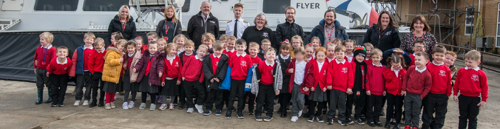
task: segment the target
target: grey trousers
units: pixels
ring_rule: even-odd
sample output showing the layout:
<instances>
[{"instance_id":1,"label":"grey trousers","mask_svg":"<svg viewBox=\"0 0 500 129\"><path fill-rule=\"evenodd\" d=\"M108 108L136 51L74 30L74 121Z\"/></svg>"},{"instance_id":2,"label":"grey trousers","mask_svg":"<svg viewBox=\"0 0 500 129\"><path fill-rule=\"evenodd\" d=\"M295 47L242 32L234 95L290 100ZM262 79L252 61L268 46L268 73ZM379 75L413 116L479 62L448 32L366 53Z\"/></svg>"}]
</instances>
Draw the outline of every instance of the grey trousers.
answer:
<instances>
[{"instance_id":1,"label":"grey trousers","mask_svg":"<svg viewBox=\"0 0 500 129\"><path fill-rule=\"evenodd\" d=\"M421 111L422 99L420 96L421 95L406 93L406 96L404 97L405 121L405 125L409 125L412 127L419 127L419 116Z\"/></svg>"},{"instance_id":2,"label":"grey trousers","mask_svg":"<svg viewBox=\"0 0 500 129\"><path fill-rule=\"evenodd\" d=\"M299 111L301 111L303 107L305 102L304 98L304 94L302 93L301 92L300 85L294 83L292 91L292 96L291 100L292 104L292 116L298 116Z\"/></svg>"},{"instance_id":3,"label":"grey trousers","mask_svg":"<svg viewBox=\"0 0 500 129\"><path fill-rule=\"evenodd\" d=\"M333 119L337 110L337 106L338 108L338 120L344 121L345 123L346 119L346 115L345 117L346 109L346 103L347 95L345 92L338 90L333 89L331 90L327 90L327 92L330 92L329 101L330 104L327 116L327 119Z\"/></svg>"}]
</instances>

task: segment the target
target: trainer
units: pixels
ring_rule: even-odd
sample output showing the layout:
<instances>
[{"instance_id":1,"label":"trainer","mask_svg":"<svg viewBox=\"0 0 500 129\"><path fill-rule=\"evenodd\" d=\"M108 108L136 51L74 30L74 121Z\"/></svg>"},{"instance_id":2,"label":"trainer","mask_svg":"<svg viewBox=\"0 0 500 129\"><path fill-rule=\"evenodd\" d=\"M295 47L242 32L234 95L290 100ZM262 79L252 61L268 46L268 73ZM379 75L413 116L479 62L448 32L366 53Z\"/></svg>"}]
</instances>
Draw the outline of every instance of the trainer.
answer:
<instances>
[{"instance_id":1,"label":"trainer","mask_svg":"<svg viewBox=\"0 0 500 129\"><path fill-rule=\"evenodd\" d=\"M291 42L291 38L295 35L300 35L302 39L304 39L304 35L303 28L299 25L295 23L295 19L296 11L294 7L290 6L285 9L286 21L285 23L282 23L277 26L276 31L276 40L277 44L279 44L286 39L290 40ZM308 43L303 43L306 44Z\"/></svg>"},{"instance_id":2,"label":"trainer","mask_svg":"<svg viewBox=\"0 0 500 129\"><path fill-rule=\"evenodd\" d=\"M334 39L338 39L342 41L345 40L349 39L349 37L346 31L345 32L345 27L341 26L339 22L335 20L336 18L336 14L334 10L328 9L324 14L324 19L320 21L318 25L313 28L311 32L311 35L307 41L310 41L312 37L317 36L321 41L321 45L326 48L326 44L333 41Z\"/></svg>"},{"instance_id":3,"label":"trainer","mask_svg":"<svg viewBox=\"0 0 500 129\"><path fill-rule=\"evenodd\" d=\"M212 16L210 3L206 1L203 1L201 6L200 9L201 11L197 14L192 16L189 21L188 26L187 33L190 39L191 39L195 44L196 49L201 43L201 38L204 33L211 33L216 37L220 36L219 35L219 23L218 19L214 16L213 15Z\"/></svg>"}]
</instances>

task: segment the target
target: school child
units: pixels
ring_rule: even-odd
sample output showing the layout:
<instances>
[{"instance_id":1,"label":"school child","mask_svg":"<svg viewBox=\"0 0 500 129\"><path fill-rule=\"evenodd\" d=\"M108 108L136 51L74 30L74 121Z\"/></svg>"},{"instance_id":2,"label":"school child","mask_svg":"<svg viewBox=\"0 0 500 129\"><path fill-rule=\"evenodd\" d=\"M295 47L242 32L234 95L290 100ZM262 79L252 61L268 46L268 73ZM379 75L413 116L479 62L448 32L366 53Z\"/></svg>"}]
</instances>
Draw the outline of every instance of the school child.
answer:
<instances>
[{"instance_id":1,"label":"school child","mask_svg":"<svg viewBox=\"0 0 500 129\"><path fill-rule=\"evenodd\" d=\"M51 61L53 59L57 57L56 52L56 50L51 44L54 38L53 39L53 35L49 32L43 32L43 33L39 35L40 41L41 46L36 48L36 50L34 58L34 72L36 75L36 80L37 78L36 84L37 88L38 98L35 104L41 104L43 100L43 93L44 83L48 90L48 99L44 102L46 103L50 103L53 101L50 96L52 92L50 88L51 84L48 77L46 76L47 68L47 67Z\"/></svg>"},{"instance_id":2,"label":"school child","mask_svg":"<svg viewBox=\"0 0 500 129\"><path fill-rule=\"evenodd\" d=\"M271 43L269 39L263 39L261 42L261 46L260 46L261 48L259 53L258 54L259 58L261 58L261 60L265 60L264 55L264 50L268 50L266 49L271 48Z\"/></svg>"},{"instance_id":3,"label":"school child","mask_svg":"<svg viewBox=\"0 0 500 129\"><path fill-rule=\"evenodd\" d=\"M89 61L89 65L88 66L89 70L92 75L92 85L90 89L88 89L92 91L92 101L89 107L93 107L97 106L101 107L104 106L104 94L105 94L103 90L104 85L104 81L102 81L102 74L104 63L105 63L104 58L106 51L104 47L105 43L104 39L100 38L97 38L94 43L94 49L95 49L88 60ZM98 92L100 96L99 101L99 105L97 105L97 98Z\"/></svg>"},{"instance_id":4,"label":"school child","mask_svg":"<svg viewBox=\"0 0 500 129\"><path fill-rule=\"evenodd\" d=\"M68 49L67 47L63 46L59 46L57 49L57 58L52 59L48 65L47 67L47 71L46 76L50 78L51 84L50 88L52 92L52 94L50 94L50 98L53 98L52 102L50 106L53 107L63 107L64 98L66 91L68 79L68 74L70 70L72 63L70 59L70 58L66 56L69 54Z\"/></svg>"},{"instance_id":5,"label":"school child","mask_svg":"<svg viewBox=\"0 0 500 129\"><path fill-rule=\"evenodd\" d=\"M181 72L182 67L180 58L177 55L177 44L171 43L170 44L159 49L164 49L165 54L164 52L166 58L164 60L164 69L163 73L164 73L161 79L162 83L161 84L162 87L160 93L162 99L163 99L162 104L159 108L159 110L164 110L168 108L171 110L175 109L174 108L174 99L179 93L178 94L179 89L178 89L181 82L180 74ZM171 98L171 100L169 104L169 106L167 106L167 97Z\"/></svg>"},{"instance_id":6,"label":"school child","mask_svg":"<svg viewBox=\"0 0 500 129\"><path fill-rule=\"evenodd\" d=\"M342 45L340 45L335 48L335 53L336 59L334 62L330 63L327 69L326 86L330 93L329 103L332 104L329 107L327 118L327 124L333 124L333 119L337 110L336 108L338 107L339 114L338 115L338 121L341 126L346 126L346 118L345 114L346 110L346 100L348 94L352 94L352 90L354 83L354 73L351 65L345 58L346 48Z\"/></svg>"},{"instance_id":7,"label":"school child","mask_svg":"<svg viewBox=\"0 0 500 129\"><path fill-rule=\"evenodd\" d=\"M293 59L294 57L293 49L294 51L296 48L303 47L301 48L305 47L302 45L304 44L301 36L297 35L296 35L292 37L291 40L292 49L291 54L290 54ZM307 50L306 51L307 53Z\"/></svg>"},{"instance_id":8,"label":"school child","mask_svg":"<svg viewBox=\"0 0 500 129\"><path fill-rule=\"evenodd\" d=\"M173 40L173 43L177 44L178 47L177 54L180 58L181 53L185 51L184 45L186 44L188 40L185 36L186 35L180 34L179 34L175 36Z\"/></svg>"},{"instance_id":9,"label":"school child","mask_svg":"<svg viewBox=\"0 0 500 129\"><path fill-rule=\"evenodd\" d=\"M446 51L445 56L444 65L448 67L450 70L451 76L453 81L456 79L456 73L458 70L454 65L455 60L457 59L457 55L452 51ZM454 82L452 82L452 84L453 86Z\"/></svg>"},{"instance_id":10,"label":"school child","mask_svg":"<svg viewBox=\"0 0 500 129\"><path fill-rule=\"evenodd\" d=\"M228 55L228 57L230 57L236 53L235 47L236 39L237 41L236 37L232 36L228 36L227 40L226 40L227 42L225 46L225 49L223 51L224 54Z\"/></svg>"},{"instance_id":11,"label":"school child","mask_svg":"<svg viewBox=\"0 0 500 129\"><path fill-rule=\"evenodd\" d=\"M403 78L406 74L406 65L401 57L397 55L392 55L391 57L387 58L387 67L384 71L383 74L384 80L387 105L386 112L386 122L384 126L386 128L390 128L392 119L395 119L395 125L392 129L400 129L400 123L402 115L402 111L403 101L404 97L401 94L401 89L403 81Z\"/></svg>"},{"instance_id":12,"label":"school child","mask_svg":"<svg viewBox=\"0 0 500 129\"><path fill-rule=\"evenodd\" d=\"M384 51L382 56L382 60L386 60L392 56L392 55L396 55L400 57L402 57L403 61L403 63L408 67L405 67L405 69L409 67L411 62L412 62L413 59L409 56L411 55L407 53L406 52L399 48L394 48L392 49L391 49ZM387 65L389 64L384 64L387 62L382 62L383 65Z\"/></svg>"},{"instance_id":13,"label":"school child","mask_svg":"<svg viewBox=\"0 0 500 129\"><path fill-rule=\"evenodd\" d=\"M141 53L142 55L145 49L143 49L143 44L144 46L143 42L143 38L140 36L138 36L135 38L134 39L136 46L137 51L140 51Z\"/></svg>"},{"instance_id":14,"label":"school child","mask_svg":"<svg viewBox=\"0 0 500 129\"><path fill-rule=\"evenodd\" d=\"M229 98L230 99L228 105L231 109L227 112L225 118L230 120L231 116L232 110L234 110L233 103L234 105L234 100L230 100L236 97L237 93L238 95L238 101L237 116L239 119L243 119L244 117L242 112L244 108L245 100L244 93L245 95L245 84L248 73L248 71L252 66L252 61L249 55L247 55L245 51L247 46L245 40L241 39L240 39L236 41L236 54L230 57L229 63L229 67L231 67L231 86Z\"/></svg>"},{"instance_id":15,"label":"school child","mask_svg":"<svg viewBox=\"0 0 500 129\"><path fill-rule=\"evenodd\" d=\"M123 62L124 60L123 67L124 74L123 77L123 90L125 91L124 98L124 103L122 104L122 108L126 110L134 107L134 103L138 89L139 89L139 84L135 82L137 79L137 74L131 71L135 66L140 59L142 55L141 55L140 51L136 51L136 42L132 40L131 40L126 43L125 48L126 48L125 53L123 56ZM132 96L130 102L128 102L130 93Z\"/></svg>"},{"instance_id":16,"label":"school child","mask_svg":"<svg viewBox=\"0 0 500 129\"><path fill-rule=\"evenodd\" d=\"M303 48L297 48L294 53L296 58L292 60L288 67L287 66L286 74L290 75L290 79L288 87L288 91L291 92L292 96L291 100L292 106L292 116L291 121L295 123L302 114L302 109L304 105L305 100L304 99L304 94L309 94L309 88L306 88L304 83L305 79L305 70L307 63L305 60L305 52ZM304 90L307 89L307 91Z\"/></svg>"},{"instance_id":17,"label":"school child","mask_svg":"<svg viewBox=\"0 0 500 129\"><path fill-rule=\"evenodd\" d=\"M117 42L121 39L124 39L122 33L120 32L113 32L111 35L110 39L111 43L108 47L115 47Z\"/></svg>"},{"instance_id":18,"label":"school child","mask_svg":"<svg viewBox=\"0 0 500 129\"><path fill-rule=\"evenodd\" d=\"M143 93L141 94L142 102L138 108L142 110L146 108L146 104L147 94L149 94L151 99L150 109L148 110L154 111L156 108L155 101L156 103L156 97L159 92L159 88L161 85L161 75L163 74L164 66L164 57L158 50L158 45L155 40L148 44L148 50L144 52L143 56L140 60L136 65L133 70L134 73L139 73L137 80L137 82L140 82L139 91Z\"/></svg>"},{"instance_id":19,"label":"school child","mask_svg":"<svg viewBox=\"0 0 500 129\"><path fill-rule=\"evenodd\" d=\"M305 58L307 62L311 61L311 60L315 59L315 53L313 47L309 45L306 45L305 49L306 53Z\"/></svg>"},{"instance_id":20,"label":"school child","mask_svg":"<svg viewBox=\"0 0 500 129\"><path fill-rule=\"evenodd\" d=\"M164 57L165 54L165 50L164 52L165 49L164 49L167 44L167 41L163 38L161 38L156 41L158 45L158 51L159 51L161 55L162 53ZM162 90L163 88L164 87L160 86L159 85L158 90L160 93L157 94L159 95L157 95L155 100L157 101L154 103L164 103L163 100L163 95L160 94ZM173 101L173 98L172 99Z\"/></svg>"},{"instance_id":21,"label":"school child","mask_svg":"<svg viewBox=\"0 0 500 129\"><path fill-rule=\"evenodd\" d=\"M224 34L223 34L219 37L219 41L221 41L223 48L225 48L227 44L229 36L230 35Z\"/></svg>"},{"instance_id":22,"label":"school child","mask_svg":"<svg viewBox=\"0 0 500 129\"><path fill-rule=\"evenodd\" d=\"M363 61L365 60L366 52L362 46L357 46L354 50L354 58L352 64L351 62L354 78L354 85L352 90L353 94L348 95L346 105L347 105L346 110L347 124L353 124L355 120L357 124L361 125L365 124L363 119L361 119L362 113L363 110L366 104L366 92L365 88L366 84L365 85L366 80L367 64ZM354 120L353 122L350 118L353 113L352 110L354 108L355 112L354 113ZM353 107L354 103L355 107Z\"/></svg>"},{"instance_id":23,"label":"school child","mask_svg":"<svg viewBox=\"0 0 500 129\"><path fill-rule=\"evenodd\" d=\"M442 128L444 124L445 117L447 110L448 99L451 94L452 87L451 82L451 76L450 69L444 64L446 49L443 45L438 45L433 48L432 53L432 58L434 59L431 63L427 64L427 68L431 75L432 79L432 83L430 91L427 95L423 100L422 129L437 128Z\"/></svg>"},{"instance_id":24,"label":"school child","mask_svg":"<svg viewBox=\"0 0 500 129\"><path fill-rule=\"evenodd\" d=\"M415 53L420 52L425 52L427 47L424 41L422 40L416 40L414 43L412 50L414 51L414 53L409 55L411 57L411 61L409 65L409 67L412 66L416 65L415 64L415 55L416 57ZM429 61L428 63L430 63Z\"/></svg>"},{"instance_id":25,"label":"school child","mask_svg":"<svg viewBox=\"0 0 500 129\"><path fill-rule=\"evenodd\" d=\"M148 44L154 41L155 41L155 42L159 40L159 37L157 33L155 32L149 32L146 34L147 38ZM143 49L144 49L148 50L149 48L147 44L145 45L143 45Z\"/></svg>"},{"instance_id":26,"label":"school child","mask_svg":"<svg viewBox=\"0 0 500 129\"><path fill-rule=\"evenodd\" d=\"M113 102L117 91L119 91L119 85L120 81L123 62L122 54L126 41L124 40L119 40L115 45L115 47L112 46L107 48L107 49L106 53L104 57L105 61L103 68L102 81L104 81L104 85L103 89L106 93L106 102L104 108L108 110L114 108L116 108L116 106Z\"/></svg>"},{"instance_id":27,"label":"school child","mask_svg":"<svg viewBox=\"0 0 500 129\"><path fill-rule=\"evenodd\" d=\"M478 66L481 62L481 53L475 50L473 50L466 53L464 57L465 57L466 67L460 69L457 73L457 78L455 84L453 88L454 100L459 103L459 113L460 111L459 120L459 128L464 129L468 127L470 129L477 129L477 116L479 115L479 111L485 106L488 96L488 80L486 75ZM460 96L457 95L460 93Z\"/></svg>"},{"instance_id":28,"label":"school child","mask_svg":"<svg viewBox=\"0 0 500 129\"><path fill-rule=\"evenodd\" d=\"M258 43L254 42L250 42L249 45L248 49L250 57L252 61L252 66L256 67L262 60L259 56L258 58L259 47L260 48ZM246 99L248 96L247 106L248 104L249 115L254 115L254 110L255 98L256 98L255 94L252 94L251 91L246 91L245 96Z\"/></svg>"},{"instance_id":29,"label":"school child","mask_svg":"<svg viewBox=\"0 0 500 129\"><path fill-rule=\"evenodd\" d=\"M372 127L378 126L381 127L382 125L379 119L380 113L382 112L384 96L386 96L385 86L385 82L383 76L383 72L384 72L386 68L385 66L381 64L382 55L382 51L380 49L374 48L376 49L372 49L370 54L368 55L371 55L371 63L367 64L366 85L365 90L366 88L367 102L367 109L366 113L368 125Z\"/></svg>"},{"instance_id":30,"label":"school child","mask_svg":"<svg viewBox=\"0 0 500 129\"><path fill-rule=\"evenodd\" d=\"M314 35L311 39L311 40L309 44L309 45L313 46L314 51L317 51L318 48L321 47L320 41L319 37L315 36ZM326 46L325 47L326 49Z\"/></svg>"},{"instance_id":31,"label":"school child","mask_svg":"<svg viewBox=\"0 0 500 129\"><path fill-rule=\"evenodd\" d=\"M366 64L372 64L371 54L372 50L376 49L374 47L371 43L364 43L363 46L365 47L366 51L366 56L365 60Z\"/></svg>"},{"instance_id":32,"label":"school child","mask_svg":"<svg viewBox=\"0 0 500 129\"><path fill-rule=\"evenodd\" d=\"M179 57L181 61L181 67L184 67L186 63L191 57L196 55L193 49L194 49L194 42L191 40L187 40L186 44L185 42L184 45L184 51L180 53ZM186 102L186 94L183 83L184 82L181 78L181 84L178 86L180 86L179 91L179 100L180 106L179 104L178 109L184 109ZM174 100L174 104L175 106L175 102Z\"/></svg>"},{"instance_id":33,"label":"school child","mask_svg":"<svg viewBox=\"0 0 500 129\"><path fill-rule=\"evenodd\" d=\"M325 60L329 63L335 59L335 47L338 45L331 43L329 44L327 44L326 46L327 54L327 58L326 56L327 60Z\"/></svg>"},{"instance_id":34,"label":"school child","mask_svg":"<svg viewBox=\"0 0 500 129\"><path fill-rule=\"evenodd\" d=\"M325 61L326 57L326 48L320 47L317 52L316 55L317 58L309 61L306 66L305 71L306 71L304 77L305 81L305 91L311 91L308 93L309 105L309 117L308 122L313 122L315 118L319 123L323 123L324 121L321 115L324 107L324 102L328 100L326 93L327 88L326 87L326 76L329 63ZM318 110L314 114L315 108Z\"/></svg>"},{"instance_id":35,"label":"school child","mask_svg":"<svg viewBox=\"0 0 500 129\"><path fill-rule=\"evenodd\" d=\"M200 114L204 112L200 109L202 109L202 105L205 103L204 95L205 97L205 89L203 85L200 83L204 80L204 76L202 70L203 57L208 53L208 47L203 44L198 47L197 51L197 55L189 57L189 58L182 68L181 73L181 75L183 82L185 90L186 96L187 102L186 100L187 113L191 113L194 111L193 106L194 106L193 97L193 88L198 89L196 90L198 95L198 96L196 100L196 105L197 109Z\"/></svg>"},{"instance_id":36,"label":"school child","mask_svg":"<svg viewBox=\"0 0 500 129\"><path fill-rule=\"evenodd\" d=\"M265 56L266 60L259 63L257 67L252 70L253 74L252 78L251 91L252 93L256 94L257 98L257 103L256 107L255 116L256 121L263 121L261 116L264 103L266 103L265 109L267 110L266 114L266 118L264 118L264 121L268 122L273 119L274 103L274 99L277 94L278 96L282 87L282 78L283 76L281 70L279 70L281 66L279 62L275 61L276 53L273 48L269 48L264 51Z\"/></svg>"},{"instance_id":37,"label":"school child","mask_svg":"<svg viewBox=\"0 0 500 129\"><path fill-rule=\"evenodd\" d=\"M342 43L345 47L346 49L346 53L345 57L349 63L352 63L352 61L354 57L353 51L354 47L354 46L356 43L356 41L354 40L347 39L349 40L344 40L344 42Z\"/></svg>"},{"instance_id":38,"label":"school child","mask_svg":"<svg viewBox=\"0 0 500 129\"><path fill-rule=\"evenodd\" d=\"M205 104L206 109L204 113L205 117L206 116L210 115L213 108L214 102L215 104L216 111L215 116L221 116L224 103L223 102L223 90L219 90L219 86L225 78L227 70L229 57L224 54L222 54L224 49L222 45L223 45L221 41L216 41L213 45L214 53L208 56L205 56L203 60L203 71L205 79L206 86L208 94L208 97Z\"/></svg>"},{"instance_id":39,"label":"school child","mask_svg":"<svg viewBox=\"0 0 500 129\"><path fill-rule=\"evenodd\" d=\"M335 39L330 43L336 44L338 47L338 45L342 45L342 41L339 39Z\"/></svg>"},{"instance_id":40,"label":"school child","mask_svg":"<svg viewBox=\"0 0 500 129\"><path fill-rule=\"evenodd\" d=\"M72 65L71 70L69 74L70 77L75 77L76 74L76 78L77 81L76 86L76 93L75 97L76 101L75 100L74 106L79 106L82 98L84 95L84 99L83 106L87 106L90 99L90 95L91 91L90 89L91 85L91 74L88 67L89 63L88 59L90 59L90 57L94 51L94 49L93 44L95 39L95 35L93 33L89 32L85 34L84 35L84 44L77 48L74 52L72 59ZM83 89L85 86L85 94L83 94Z\"/></svg>"},{"instance_id":41,"label":"school child","mask_svg":"<svg viewBox=\"0 0 500 129\"><path fill-rule=\"evenodd\" d=\"M283 75L283 80L282 80L284 87L281 89L280 94L278 97L279 99L280 107L278 111L278 113L281 113L280 117L285 118L283 117L287 117L287 109L288 109L290 105L291 93L289 90L290 88L288 87L290 79L290 75L286 74ZM282 73L286 73L286 70L292 59L290 56L290 53L292 49L290 44L289 43L285 43L280 45L280 52L278 56L276 58L280 63L281 67L281 71Z\"/></svg>"},{"instance_id":42,"label":"school child","mask_svg":"<svg viewBox=\"0 0 500 129\"><path fill-rule=\"evenodd\" d=\"M211 33L204 33L202 36L202 43L206 45L207 45L208 49L208 51L210 54L213 53L213 44L215 41L215 36Z\"/></svg>"},{"instance_id":43,"label":"school child","mask_svg":"<svg viewBox=\"0 0 500 129\"><path fill-rule=\"evenodd\" d=\"M431 88L432 83L432 79L431 75L427 69L426 65L428 61L429 56L424 52L417 52L414 59L415 61L415 66L410 66L408 69L406 74L403 79L403 84L402 88L401 93L404 97L405 121L405 129L410 129L410 127L414 129L418 128L419 124L419 117L421 110L422 103L422 99L428 94Z\"/></svg>"}]
</instances>

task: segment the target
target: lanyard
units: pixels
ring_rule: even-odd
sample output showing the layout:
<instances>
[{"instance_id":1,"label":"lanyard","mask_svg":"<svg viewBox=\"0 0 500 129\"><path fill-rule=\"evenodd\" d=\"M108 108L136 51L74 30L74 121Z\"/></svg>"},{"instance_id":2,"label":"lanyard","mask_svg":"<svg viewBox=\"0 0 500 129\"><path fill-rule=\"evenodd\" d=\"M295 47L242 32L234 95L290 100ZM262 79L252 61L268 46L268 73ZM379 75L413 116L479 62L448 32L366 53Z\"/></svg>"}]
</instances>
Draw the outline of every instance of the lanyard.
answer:
<instances>
[{"instance_id":1,"label":"lanyard","mask_svg":"<svg viewBox=\"0 0 500 129\"><path fill-rule=\"evenodd\" d=\"M165 26L164 24L165 28L165 34L168 34L169 29L173 22L170 23L169 26L166 25L167 21L164 22Z\"/></svg>"},{"instance_id":2,"label":"lanyard","mask_svg":"<svg viewBox=\"0 0 500 129\"><path fill-rule=\"evenodd\" d=\"M424 32L421 37L422 41L423 40L425 33L426 32ZM416 37L414 33L413 32L414 41L416 41Z\"/></svg>"},{"instance_id":3,"label":"lanyard","mask_svg":"<svg viewBox=\"0 0 500 129\"><path fill-rule=\"evenodd\" d=\"M328 40L331 40L331 36L333 32L334 29L332 28L330 32L328 31L328 27L326 27L326 31L328 36Z\"/></svg>"},{"instance_id":4,"label":"lanyard","mask_svg":"<svg viewBox=\"0 0 500 129\"><path fill-rule=\"evenodd\" d=\"M124 32L126 26L126 22L122 22L122 32Z\"/></svg>"},{"instance_id":5,"label":"lanyard","mask_svg":"<svg viewBox=\"0 0 500 129\"><path fill-rule=\"evenodd\" d=\"M42 45L43 56L43 60L42 64L45 64L45 60L47 51L48 51L48 48L44 48Z\"/></svg>"}]
</instances>

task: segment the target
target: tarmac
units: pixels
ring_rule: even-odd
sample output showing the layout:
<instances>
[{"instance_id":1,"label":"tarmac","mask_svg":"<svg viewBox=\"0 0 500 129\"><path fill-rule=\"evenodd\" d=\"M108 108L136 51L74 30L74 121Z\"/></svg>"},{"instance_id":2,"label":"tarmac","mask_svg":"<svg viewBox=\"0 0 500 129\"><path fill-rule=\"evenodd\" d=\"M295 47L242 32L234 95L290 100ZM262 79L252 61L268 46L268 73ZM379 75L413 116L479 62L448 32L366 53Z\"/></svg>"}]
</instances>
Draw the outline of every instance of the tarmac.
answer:
<instances>
[{"instance_id":1,"label":"tarmac","mask_svg":"<svg viewBox=\"0 0 500 129\"><path fill-rule=\"evenodd\" d=\"M291 128L335 128L352 129L375 128L382 129L382 127L371 127L367 125L360 125L356 124L350 125L344 127L335 122L333 125L329 125L315 121L312 123L307 122L307 118L301 118L295 123L290 121L292 111L288 111L288 117L284 118L280 118L278 113L274 113L274 119L270 122L256 122L253 115L248 115L247 108L243 111L245 119L237 119L235 111L231 119L226 119L222 116L215 116L213 113L209 116L204 116L195 111L191 114L179 109L160 111L139 110L138 107L140 103L140 92L137 96L136 106L132 109L124 110L120 107L123 102L123 96L119 95L116 101L117 108L109 110L99 107L90 108L86 106L73 107L74 98L71 94L74 88L73 86L68 87L66 94L65 107L51 107L47 104L35 105L36 97L36 87L34 83L28 82L5 80L0 80L0 104L0 129L20 129L31 128L35 129L84 128L102 128L111 129L118 128L122 129L137 128L171 128L175 129L204 128L224 129L229 128L272 128L276 129ZM489 86L489 98L486 107L482 109L479 115L478 128L482 129L497 128L500 121L498 118L500 107L500 95L495 93L500 92L500 74L487 71ZM448 111L444 128L457 128L458 124L458 103L450 99L448 106ZM457 61L457 67L464 67L463 63ZM385 116L380 116L381 123L385 123ZM44 92L44 99L48 98L46 89ZM276 111L279 105L275 105ZM224 116L226 111L222 111ZM147 109L149 109L149 101ZM323 117L326 120L325 114Z\"/></svg>"}]
</instances>

